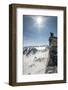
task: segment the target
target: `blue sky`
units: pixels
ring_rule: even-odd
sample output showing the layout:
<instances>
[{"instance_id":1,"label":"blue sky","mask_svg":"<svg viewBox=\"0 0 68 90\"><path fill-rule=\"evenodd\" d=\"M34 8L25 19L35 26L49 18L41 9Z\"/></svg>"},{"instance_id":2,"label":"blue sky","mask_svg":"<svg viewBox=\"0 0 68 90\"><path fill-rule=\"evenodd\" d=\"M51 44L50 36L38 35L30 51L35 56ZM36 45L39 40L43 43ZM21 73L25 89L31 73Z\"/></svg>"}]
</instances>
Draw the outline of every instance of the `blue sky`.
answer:
<instances>
[{"instance_id":1,"label":"blue sky","mask_svg":"<svg viewBox=\"0 0 68 90\"><path fill-rule=\"evenodd\" d=\"M34 46L45 45L49 45L49 41L47 40L49 40L50 32L53 32L56 37L57 35L57 17L55 16L46 16L32 15L23 15L23 35L24 41L23 39L24 45L25 46ZM40 20L43 20L39 22L41 22L40 25L38 21L37 23L37 18L39 17L43 18Z\"/></svg>"}]
</instances>

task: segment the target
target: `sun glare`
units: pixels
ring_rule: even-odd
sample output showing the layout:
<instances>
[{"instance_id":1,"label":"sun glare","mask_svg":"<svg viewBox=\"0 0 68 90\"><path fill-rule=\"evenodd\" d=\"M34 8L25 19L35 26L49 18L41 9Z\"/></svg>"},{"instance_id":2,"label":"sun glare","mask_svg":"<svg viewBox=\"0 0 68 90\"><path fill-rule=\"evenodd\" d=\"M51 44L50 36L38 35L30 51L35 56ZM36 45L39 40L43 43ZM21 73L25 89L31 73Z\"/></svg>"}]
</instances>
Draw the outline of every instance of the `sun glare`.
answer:
<instances>
[{"instance_id":1,"label":"sun glare","mask_svg":"<svg viewBox=\"0 0 68 90\"><path fill-rule=\"evenodd\" d=\"M44 25L44 20L42 16L36 16L34 17L33 15L32 19L34 20L34 24L38 29L38 31L44 30L42 29Z\"/></svg>"},{"instance_id":2,"label":"sun glare","mask_svg":"<svg viewBox=\"0 0 68 90\"><path fill-rule=\"evenodd\" d=\"M41 25L42 23L42 17L37 17L36 20L37 24Z\"/></svg>"}]
</instances>

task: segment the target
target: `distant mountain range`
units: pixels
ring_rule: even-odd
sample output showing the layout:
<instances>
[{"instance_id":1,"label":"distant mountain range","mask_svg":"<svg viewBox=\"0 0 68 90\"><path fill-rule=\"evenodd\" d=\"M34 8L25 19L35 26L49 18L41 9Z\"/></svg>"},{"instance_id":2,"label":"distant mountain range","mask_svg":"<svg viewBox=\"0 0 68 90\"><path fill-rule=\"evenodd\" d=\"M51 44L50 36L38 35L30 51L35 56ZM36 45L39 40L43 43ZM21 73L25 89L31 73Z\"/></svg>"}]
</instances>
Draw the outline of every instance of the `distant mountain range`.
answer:
<instances>
[{"instance_id":1,"label":"distant mountain range","mask_svg":"<svg viewBox=\"0 0 68 90\"><path fill-rule=\"evenodd\" d=\"M40 52L38 51L44 52L48 50L49 48L49 46L43 46L45 45L41 46L32 46L24 47L23 50L23 54L27 56L31 54L33 54L33 55L37 53L35 52Z\"/></svg>"}]
</instances>

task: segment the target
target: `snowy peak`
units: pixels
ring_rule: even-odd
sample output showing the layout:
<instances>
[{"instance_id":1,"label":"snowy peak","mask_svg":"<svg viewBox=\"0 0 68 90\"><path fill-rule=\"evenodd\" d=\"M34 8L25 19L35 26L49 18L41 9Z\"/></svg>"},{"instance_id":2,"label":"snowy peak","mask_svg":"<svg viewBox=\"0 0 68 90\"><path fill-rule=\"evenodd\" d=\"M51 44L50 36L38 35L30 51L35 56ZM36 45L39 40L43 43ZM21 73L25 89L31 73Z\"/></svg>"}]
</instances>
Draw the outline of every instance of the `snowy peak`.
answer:
<instances>
[{"instance_id":1,"label":"snowy peak","mask_svg":"<svg viewBox=\"0 0 68 90\"><path fill-rule=\"evenodd\" d=\"M32 46L34 47L30 46L28 47L24 47L23 50L23 54L27 56L31 54L36 54L38 52L44 52L48 50L50 48L47 46Z\"/></svg>"}]
</instances>

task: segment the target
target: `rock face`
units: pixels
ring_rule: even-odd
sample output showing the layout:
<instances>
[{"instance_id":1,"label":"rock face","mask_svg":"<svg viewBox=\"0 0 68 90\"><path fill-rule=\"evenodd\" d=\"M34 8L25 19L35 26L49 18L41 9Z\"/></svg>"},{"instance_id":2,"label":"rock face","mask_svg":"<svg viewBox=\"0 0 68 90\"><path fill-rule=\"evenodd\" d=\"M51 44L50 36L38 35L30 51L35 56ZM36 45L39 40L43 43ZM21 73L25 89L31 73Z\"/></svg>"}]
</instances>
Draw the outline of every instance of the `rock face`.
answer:
<instances>
[{"instance_id":1,"label":"rock face","mask_svg":"<svg viewBox=\"0 0 68 90\"><path fill-rule=\"evenodd\" d=\"M53 33L50 33L49 42L49 60L47 68L45 72L46 73L50 73L48 74L53 73L57 73L57 37L55 37Z\"/></svg>"},{"instance_id":2,"label":"rock face","mask_svg":"<svg viewBox=\"0 0 68 90\"><path fill-rule=\"evenodd\" d=\"M49 52L50 59L48 65L49 66L57 66L57 37L55 37L53 33L50 33L49 42L50 49Z\"/></svg>"}]
</instances>

